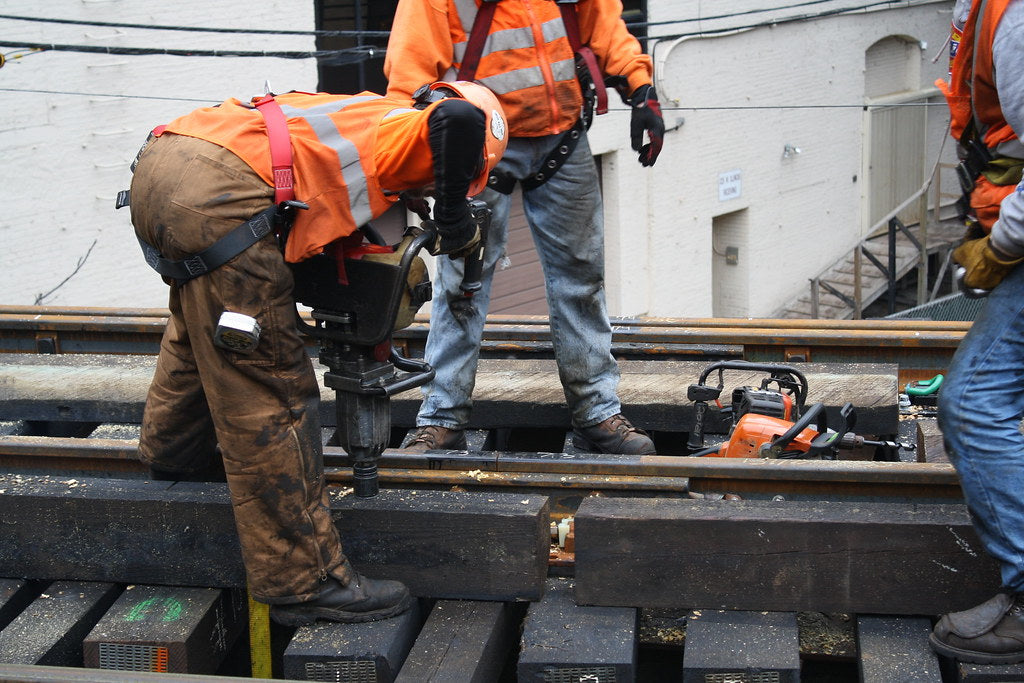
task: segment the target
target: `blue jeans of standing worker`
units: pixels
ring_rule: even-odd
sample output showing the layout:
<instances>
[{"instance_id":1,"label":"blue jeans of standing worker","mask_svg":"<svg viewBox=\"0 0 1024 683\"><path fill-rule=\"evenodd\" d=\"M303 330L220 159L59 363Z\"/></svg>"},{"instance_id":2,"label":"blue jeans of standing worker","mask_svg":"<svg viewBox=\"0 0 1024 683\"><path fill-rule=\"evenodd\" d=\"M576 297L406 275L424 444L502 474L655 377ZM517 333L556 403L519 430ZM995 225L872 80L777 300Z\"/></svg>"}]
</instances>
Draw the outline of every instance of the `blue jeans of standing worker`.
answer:
<instances>
[{"instance_id":1,"label":"blue jeans of standing worker","mask_svg":"<svg viewBox=\"0 0 1024 683\"><path fill-rule=\"evenodd\" d=\"M960 477L962 489L976 530L988 553L1000 562L1003 586L1015 592L1024 591L1024 436L1019 429L1024 412L1024 267L1017 267L988 296L986 305L957 350L940 391L939 422L946 444L946 450Z\"/></svg>"},{"instance_id":2,"label":"blue jeans of standing worker","mask_svg":"<svg viewBox=\"0 0 1024 683\"><path fill-rule=\"evenodd\" d=\"M524 208L544 273L553 347L565 396L574 427L589 427L621 412L617 392L619 370L611 352L611 329L605 305L604 280L603 214L596 167L584 134L573 153L553 177L535 189L523 193ZM510 197L489 189L480 196L494 211L485 249L482 287L464 313L452 310L448 301L459 297L464 261L438 256L429 334L424 357L437 371L434 380L422 388L424 396L416 424L463 428L469 423L480 345L496 265L504 255L508 236ZM516 178L527 178L535 172L562 135L511 139L498 168L510 170Z\"/></svg>"}]
</instances>

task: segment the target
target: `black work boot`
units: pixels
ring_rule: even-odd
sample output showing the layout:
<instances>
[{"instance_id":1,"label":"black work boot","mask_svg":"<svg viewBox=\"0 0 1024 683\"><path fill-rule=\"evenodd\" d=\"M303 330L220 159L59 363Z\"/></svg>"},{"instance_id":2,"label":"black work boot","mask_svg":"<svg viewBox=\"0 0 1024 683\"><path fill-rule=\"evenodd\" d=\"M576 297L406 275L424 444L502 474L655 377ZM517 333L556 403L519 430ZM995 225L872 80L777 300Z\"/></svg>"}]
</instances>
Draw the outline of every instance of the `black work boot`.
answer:
<instances>
[{"instance_id":1,"label":"black work boot","mask_svg":"<svg viewBox=\"0 0 1024 683\"><path fill-rule=\"evenodd\" d=\"M452 429L437 425L425 425L417 428L403 447L406 451L423 452L431 450L467 450L467 442L464 430L458 429Z\"/></svg>"},{"instance_id":2,"label":"black work boot","mask_svg":"<svg viewBox=\"0 0 1024 683\"><path fill-rule=\"evenodd\" d=\"M585 428L574 428L573 445L578 449L591 452L646 455L657 453L653 442L645 431L632 425L626 417L619 413L595 425Z\"/></svg>"},{"instance_id":3,"label":"black work boot","mask_svg":"<svg viewBox=\"0 0 1024 683\"><path fill-rule=\"evenodd\" d=\"M1001 592L986 602L969 610L947 614L941 617L930 636L931 647L938 653L964 662L987 664L1011 664L1024 661L1024 593Z\"/></svg>"},{"instance_id":4,"label":"black work boot","mask_svg":"<svg viewBox=\"0 0 1024 683\"><path fill-rule=\"evenodd\" d=\"M329 577L316 598L306 602L282 605L271 605L270 616L277 623L294 627L311 624L318 619L335 622L356 623L375 621L395 616L404 612L412 605L412 599L406 586L399 581L370 579L354 572L352 580L344 587L335 577Z\"/></svg>"}]
</instances>

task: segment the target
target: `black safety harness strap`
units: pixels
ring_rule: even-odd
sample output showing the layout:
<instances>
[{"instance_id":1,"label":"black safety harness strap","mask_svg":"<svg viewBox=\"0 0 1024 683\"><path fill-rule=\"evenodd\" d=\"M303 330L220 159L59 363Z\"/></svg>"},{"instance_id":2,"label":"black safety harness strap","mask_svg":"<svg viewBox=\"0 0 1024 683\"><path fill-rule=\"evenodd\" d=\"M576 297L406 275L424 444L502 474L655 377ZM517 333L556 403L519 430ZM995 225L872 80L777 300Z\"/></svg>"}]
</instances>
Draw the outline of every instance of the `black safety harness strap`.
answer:
<instances>
[{"instance_id":1,"label":"black safety harness strap","mask_svg":"<svg viewBox=\"0 0 1024 683\"><path fill-rule=\"evenodd\" d=\"M523 189L527 192L538 187L554 176L565 161L573 152L585 128L582 117L570 130L566 132L544 160L537 172L525 179L518 179L506 170L499 168L494 169L488 177L488 187L507 195L513 192L517 179L521 184Z\"/></svg>"},{"instance_id":2,"label":"black safety harness strap","mask_svg":"<svg viewBox=\"0 0 1024 683\"><path fill-rule=\"evenodd\" d=\"M174 261L164 258L157 249L140 238L138 240L147 263L161 275L173 279L179 284L205 274L224 264L274 231L279 219L279 205L272 206L239 225L226 235L204 250L181 260Z\"/></svg>"},{"instance_id":3,"label":"black safety harness strap","mask_svg":"<svg viewBox=\"0 0 1024 683\"><path fill-rule=\"evenodd\" d=\"M181 260L173 261L165 258L156 247L137 237L147 263L162 276L175 280L179 285L216 269L261 240L272 232L277 235L280 248L283 252L296 209L309 209L307 204L294 200L294 191L290 137L285 116L273 95L269 94L253 103L266 122L269 140L275 191L275 204L237 226L206 249ZM162 135L166 126L158 126L151 134L130 166L133 173L143 151L153 138ZM131 204L130 190L119 191L115 204L115 210Z\"/></svg>"}]
</instances>

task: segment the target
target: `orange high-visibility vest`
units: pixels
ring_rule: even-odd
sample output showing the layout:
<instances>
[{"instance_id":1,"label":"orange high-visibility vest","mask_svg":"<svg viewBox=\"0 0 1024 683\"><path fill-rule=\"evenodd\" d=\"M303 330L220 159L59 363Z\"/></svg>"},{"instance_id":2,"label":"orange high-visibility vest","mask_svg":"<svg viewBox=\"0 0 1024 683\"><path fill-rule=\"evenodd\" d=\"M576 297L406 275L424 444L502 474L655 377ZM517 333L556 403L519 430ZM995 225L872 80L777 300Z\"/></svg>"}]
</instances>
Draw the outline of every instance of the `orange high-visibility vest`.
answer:
<instances>
[{"instance_id":1,"label":"orange high-visibility vest","mask_svg":"<svg viewBox=\"0 0 1024 683\"><path fill-rule=\"evenodd\" d=\"M387 118L412 111L404 104L365 91L357 95L286 93L275 97L286 117L292 148L295 198L308 204L310 209L297 211L285 251L286 261L296 262L321 252L326 245L353 232L388 209L397 199L397 195L387 196L380 184L375 157L385 140L380 139L381 122ZM240 158L270 184L274 185L268 134L263 116L252 106L230 98L220 105L196 110L167 124L165 131L203 139L226 148ZM425 154L408 156L414 163L404 170L408 181L405 187L386 189L399 190L426 185L433 181L432 159L427 144L427 116L419 118L420 134L413 137L423 142Z\"/></svg>"},{"instance_id":2,"label":"orange high-visibility vest","mask_svg":"<svg viewBox=\"0 0 1024 683\"><path fill-rule=\"evenodd\" d=\"M952 135L959 141L973 119L980 139L991 149L995 150L1000 143L1017 139L1016 135L1003 116L993 76L993 62L992 47L996 30L1010 0L979 0L973 4L965 24L960 44L952 64L950 83L939 80L936 84L944 93L950 108L952 120Z\"/></svg>"},{"instance_id":3,"label":"orange high-visibility vest","mask_svg":"<svg viewBox=\"0 0 1024 683\"><path fill-rule=\"evenodd\" d=\"M532 137L555 134L569 130L580 116L582 97L576 76L574 56L557 3L547 0L501 0L493 16L474 79L494 92L503 106L511 137ZM400 3L394 22L384 69L389 81L389 94L408 96L423 84L441 80L454 80L461 64L481 0L427 0ZM620 0L582 0L576 5L582 43L592 49L604 74L626 76L631 91L650 82L653 69L650 57L642 53L639 42L627 31L621 17L622 9Z\"/></svg>"},{"instance_id":4,"label":"orange high-visibility vest","mask_svg":"<svg viewBox=\"0 0 1024 683\"><path fill-rule=\"evenodd\" d=\"M977 0L972 6L964 27L962 37L951 67L950 83L940 80L935 83L946 97L951 113L951 134L956 140L966 143L969 136L976 136L990 151L993 157L1024 158L1024 149L1013 130L1004 117L995 84L992 47L996 31L1010 0ZM983 175L976 179L970 198L970 205L980 226L988 232L998 218L1000 202L1015 189L1016 184L996 185Z\"/></svg>"}]
</instances>

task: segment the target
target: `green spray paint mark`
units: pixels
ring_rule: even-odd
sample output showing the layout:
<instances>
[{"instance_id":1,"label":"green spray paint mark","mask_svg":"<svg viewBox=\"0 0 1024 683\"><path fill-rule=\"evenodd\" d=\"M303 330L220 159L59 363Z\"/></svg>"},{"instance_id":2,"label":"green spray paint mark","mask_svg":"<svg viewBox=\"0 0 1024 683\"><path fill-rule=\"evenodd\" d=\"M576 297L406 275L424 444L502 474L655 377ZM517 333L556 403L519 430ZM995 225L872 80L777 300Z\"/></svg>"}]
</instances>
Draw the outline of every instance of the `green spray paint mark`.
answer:
<instances>
[{"instance_id":1,"label":"green spray paint mark","mask_svg":"<svg viewBox=\"0 0 1024 683\"><path fill-rule=\"evenodd\" d=\"M142 601L136 604L124 619L129 622L152 621L160 621L167 622L176 621L181 618L183 607L180 601L172 597L154 597Z\"/></svg>"}]
</instances>

